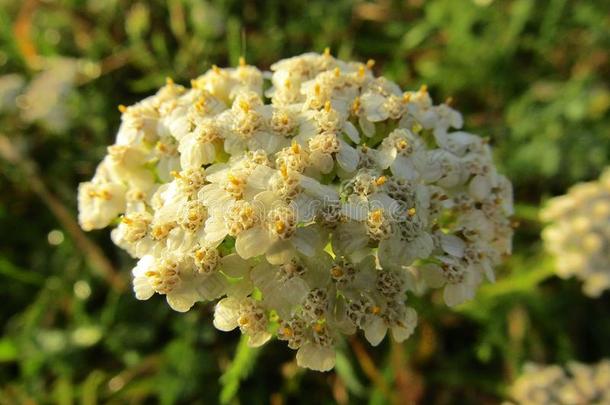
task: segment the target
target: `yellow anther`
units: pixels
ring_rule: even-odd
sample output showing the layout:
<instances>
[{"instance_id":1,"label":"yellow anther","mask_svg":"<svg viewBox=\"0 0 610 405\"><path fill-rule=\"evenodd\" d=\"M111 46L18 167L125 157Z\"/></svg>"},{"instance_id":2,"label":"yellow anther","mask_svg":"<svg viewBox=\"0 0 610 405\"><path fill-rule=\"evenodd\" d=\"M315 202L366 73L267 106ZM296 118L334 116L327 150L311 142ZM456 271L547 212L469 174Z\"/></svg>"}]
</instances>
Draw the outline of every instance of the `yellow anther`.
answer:
<instances>
[{"instance_id":1,"label":"yellow anther","mask_svg":"<svg viewBox=\"0 0 610 405\"><path fill-rule=\"evenodd\" d=\"M241 184L241 180L234 176L235 175L229 174L228 176L228 180L231 184L236 185L236 186Z\"/></svg>"},{"instance_id":2,"label":"yellow anther","mask_svg":"<svg viewBox=\"0 0 610 405\"><path fill-rule=\"evenodd\" d=\"M380 307L375 305L371 308L371 312L375 315L377 315L381 313L381 309Z\"/></svg>"},{"instance_id":3,"label":"yellow anther","mask_svg":"<svg viewBox=\"0 0 610 405\"><path fill-rule=\"evenodd\" d=\"M174 80L172 78L168 77L166 77L166 85L170 86L174 85Z\"/></svg>"},{"instance_id":4,"label":"yellow anther","mask_svg":"<svg viewBox=\"0 0 610 405\"><path fill-rule=\"evenodd\" d=\"M293 140L291 144L291 148L292 152L296 154L300 152L301 148L299 144L295 141Z\"/></svg>"},{"instance_id":5,"label":"yellow anther","mask_svg":"<svg viewBox=\"0 0 610 405\"><path fill-rule=\"evenodd\" d=\"M280 172L283 178L287 178L288 176L288 168L286 164L284 163L283 162L280 166Z\"/></svg>"},{"instance_id":6,"label":"yellow anther","mask_svg":"<svg viewBox=\"0 0 610 405\"><path fill-rule=\"evenodd\" d=\"M240 108L245 112L249 112L250 110L250 104L245 100L240 100L239 105Z\"/></svg>"},{"instance_id":7,"label":"yellow anther","mask_svg":"<svg viewBox=\"0 0 610 405\"><path fill-rule=\"evenodd\" d=\"M366 72L366 70L364 66L360 66L358 69L358 76L360 77L364 77Z\"/></svg>"},{"instance_id":8,"label":"yellow anther","mask_svg":"<svg viewBox=\"0 0 610 405\"><path fill-rule=\"evenodd\" d=\"M332 267L330 272L331 272L332 277L337 278L342 277L344 273L343 269L339 266L336 266Z\"/></svg>"},{"instance_id":9,"label":"yellow anther","mask_svg":"<svg viewBox=\"0 0 610 405\"><path fill-rule=\"evenodd\" d=\"M319 84L316 83L314 86L314 92L316 96L319 96L321 92L321 88Z\"/></svg>"},{"instance_id":10,"label":"yellow anther","mask_svg":"<svg viewBox=\"0 0 610 405\"><path fill-rule=\"evenodd\" d=\"M203 261L203 260L205 257L205 251L202 249L195 251L195 258L199 261Z\"/></svg>"},{"instance_id":11,"label":"yellow anther","mask_svg":"<svg viewBox=\"0 0 610 405\"><path fill-rule=\"evenodd\" d=\"M275 229L278 234L283 234L286 229L286 225L284 221L283 220L279 220L275 222Z\"/></svg>"},{"instance_id":12,"label":"yellow anther","mask_svg":"<svg viewBox=\"0 0 610 405\"><path fill-rule=\"evenodd\" d=\"M374 59L370 59L366 62L366 66L368 69L372 69L374 67L375 63L376 63Z\"/></svg>"},{"instance_id":13,"label":"yellow anther","mask_svg":"<svg viewBox=\"0 0 610 405\"><path fill-rule=\"evenodd\" d=\"M406 140L402 139L396 143L396 147L401 150L403 150L407 148L408 146L408 142Z\"/></svg>"},{"instance_id":14,"label":"yellow anther","mask_svg":"<svg viewBox=\"0 0 610 405\"><path fill-rule=\"evenodd\" d=\"M324 324L320 323L317 323L313 326L313 330L318 333L321 333L324 329Z\"/></svg>"},{"instance_id":15,"label":"yellow anther","mask_svg":"<svg viewBox=\"0 0 610 405\"><path fill-rule=\"evenodd\" d=\"M169 174L176 179L180 179L181 177L180 173L179 172L174 170L174 171L169 172L171 173Z\"/></svg>"},{"instance_id":16,"label":"yellow anther","mask_svg":"<svg viewBox=\"0 0 610 405\"><path fill-rule=\"evenodd\" d=\"M218 66L214 64L213 66L212 64L212 70L217 74L221 74L221 70Z\"/></svg>"},{"instance_id":17,"label":"yellow anther","mask_svg":"<svg viewBox=\"0 0 610 405\"><path fill-rule=\"evenodd\" d=\"M324 56L327 57L331 56L330 48L328 47L327 46L324 50Z\"/></svg>"},{"instance_id":18,"label":"yellow anther","mask_svg":"<svg viewBox=\"0 0 610 405\"><path fill-rule=\"evenodd\" d=\"M145 273L146 277L154 277L158 276L158 272L154 271L148 271Z\"/></svg>"},{"instance_id":19,"label":"yellow anther","mask_svg":"<svg viewBox=\"0 0 610 405\"><path fill-rule=\"evenodd\" d=\"M246 66L246 62L245 57L241 56L239 58L239 66L243 67Z\"/></svg>"},{"instance_id":20,"label":"yellow anther","mask_svg":"<svg viewBox=\"0 0 610 405\"><path fill-rule=\"evenodd\" d=\"M131 218L126 217L122 217L121 219L121 223L122 222L128 225L129 225L133 223L133 220L129 219Z\"/></svg>"},{"instance_id":21,"label":"yellow anther","mask_svg":"<svg viewBox=\"0 0 610 405\"><path fill-rule=\"evenodd\" d=\"M376 222L381 221L381 220L383 217L383 209L379 209L372 211L370 215L371 215L371 220Z\"/></svg>"},{"instance_id":22,"label":"yellow anther","mask_svg":"<svg viewBox=\"0 0 610 405\"><path fill-rule=\"evenodd\" d=\"M97 195L101 198L105 200L110 200L112 199L112 195L109 191L105 190L103 190Z\"/></svg>"},{"instance_id":23,"label":"yellow anther","mask_svg":"<svg viewBox=\"0 0 610 405\"><path fill-rule=\"evenodd\" d=\"M454 102L453 96L452 98L451 96L449 97L445 100L445 104L449 106L452 106Z\"/></svg>"},{"instance_id":24,"label":"yellow anther","mask_svg":"<svg viewBox=\"0 0 610 405\"><path fill-rule=\"evenodd\" d=\"M191 87L195 89L198 88L198 84L197 80L193 79L191 79L190 82Z\"/></svg>"},{"instance_id":25,"label":"yellow anther","mask_svg":"<svg viewBox=\"0 0 610 405\"><path fill-rule=\"evenodd\" d=\"M207 97L205 95L201 95L198 99L197 104L202 105L206 104L207 102Z\"/></svg>"},{"instance_id":26,"label":"yellow anther","mask_svg":"<svg viewBox=\"0 0 610 405\"><path fill-rule=\"evenodd\" d=\"M427 93L428 91L428 86L425 84L421 85L421 86L419 90L420 93Z\"/></svg>"},{"instance_id":27,"label":"yellow anther","mask_svg":"<svg viewBox=\"0 0 610 405\"><path fill-rule=\"evenodd\" d=\"M380 176L375 180L375 184L378 186L380 186L386 183L387 179L387 177L385 176Z\"/></svg>"},{"instance_id":28,"label":"yellow anther","mask_svg":"<svg viewBox=\"0 0 610 405\"><path fill-rule=\"evenodd\" d=\"M293 331L290 327L286 327L282 328L282 334L289 337L293 336L294 332Z\"/></svg>"},{"instance_id":29,"label":"yellow anther","mask_svg":"<svg viewBox=\"0 0 610 405\"><path fill-rule=\"evenodd\" d=\"M121 104L119 106L118 104L118 109L121 113L125 113L127 111L127 107L125 105Z\"/></svg>"},{"instance_id":30,"label":"yellow anther","mask_svg":"<svg viewBox=\"0 0 610 405\"><path fill-rule=\"evenodd\" d=\"M361 106L361 102L360 97L357 96L354 100L351 106L352 113L356 113L360 110Z\"/></svg>"},{"instance_id":31,"label":"yellow anther","mask_svg":"<svg viewBox=\"0 0 610 405\"><path fill-rule=\"evenodd\" d=\"M238 322L240 326L246 326L249 322L248 318L243 316L241 316L240 318L239 316Z\"/></svg>"},{"instance_id":32,"label":"yellow anther","mask_svg":"<svg viewBox=\"0 0 610 405\"><path fill-rule=\"evenodd\" d=\"M417 212L416 209L417 208L412 207L407 210L407 214L411 217L415 216Z\"/></svg>"},{"instance_id":33,"label":"yellow anther","mask_svg":"<svg viewBox=\"0 0 610 405\"><path fill-rule=\"evenodd\" d=\"M411 97L411 93L404 93L402 98L402 102L406 104L407 103L410 101Z\"/></svg>"},{"instance_id":34,"label":"yellow anther","mask_svg":"<svg viewBox=\"0 0 610 405\"><path fill-rule=\"evenodd\" d=\"M168 152L168 148L167 145L159 141L159 142L156 143L155 148L158 152L163 153L164 153Z\"/></svg>"},{"instance_id":35,"label":"yellow anther","mask_svg":"<svg viewBox=\"0 0 610 405\"><path fill-rule=\"evenodd\" d=\"M339 77L341 74L341 72L339 68L337 67L336 67L333 72L334 72L335 77Z\"/></svg>"},{"instance_id":36,"label":"yellow anther","mask_svg":"<svg viewBox=\"0 0 610 405\"><path fill-rule=\"evenodd\" d=\"M286 79L284 83L284 86L287 88L291 88L292 83L291 83L290 79Z\"/></svg>"},{"instance_id":37,"label":"yellow anther","mask_svg":"<svg viewBox=\"0 0 610 405\"><path fill-rule=\"evenodd\" d=\"M330 101L326 101L324 107L324 108L326 112L330 112L331 108L331 104Z\"/></svg>"}]
</instances>

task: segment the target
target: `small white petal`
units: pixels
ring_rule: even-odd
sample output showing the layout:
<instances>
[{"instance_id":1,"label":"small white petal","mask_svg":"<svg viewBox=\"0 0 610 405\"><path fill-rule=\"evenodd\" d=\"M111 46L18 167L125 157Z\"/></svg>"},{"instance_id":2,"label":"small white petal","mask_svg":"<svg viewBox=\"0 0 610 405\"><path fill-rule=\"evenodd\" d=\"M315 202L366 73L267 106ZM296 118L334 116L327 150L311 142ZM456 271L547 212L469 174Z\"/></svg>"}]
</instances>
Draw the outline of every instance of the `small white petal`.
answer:
<instances>
[{"instance_id":1,"label":"small white petal","mask_svg":"<svg viewBox=\"0 0 610 405\"><path fill-rule=\"evenodd\" d=\"M248 343L247 341L248 346L254 348L259 347L266 343L271 337L272 336L270 333L266 332L260 332L255 334L248 337Z\"/></svg>"},{"instance_id":2,"label":"small white petal","mask_svg":"<svg viewBox=\"0 0 610 405\"><path fill-rule=\"evenodd\" d=\"M238 323L240 300L230 297L221 300L216 304L215 308L213 324L218 330L225 331L229 331L235 329L238 325Z\"/></svg>"},{"instance_id":3,"label":"small white petal","mask_svg":"<svg viewBox=\"0 0 610 405\"><path fill-rule=\"evenodd\" d=\"M365 136L370 137L374 136L375 134L375 124L367 119L363 116L361 116L358 121L359 125L363 132Z\"/></svg>"},{"instance_id":4,"label":"small white petal","mask_svg":"<svg viewBox=\"0 0 610 405\"><path fill-rule=\"evenodd\" d=\"M363 330L364 329L366 339L367 339L372 346L378 346L384 338L387 332L387 326L382 318L375 316L370 316L365 323Z\"/></svg>"},{"instance_id":5,"label":"small white petal","mask_svg":"<svg viewBox=\"0 0 610 405\"><path fill-rule=\"evenodd\" d=\"M220 268L227 276L232 277L241 277L245 276L250 268L250 264L242 258L237 254L229 254L221 259L221 263Z\"/></svg>"},{"instance_id":6,"label":"small white petal","mask_svg":"<svg viewBox=\"0 0 610 405\"><path fill-rule=\"evenodd\" d=\"M466 247L466 243L462 239L455 235L447 234L441 234L440 237L441 246L444 251L450 255L461 258L464 254Z\"/></svg>"},{"instance_id":7,"label":"small white petal","mask_svg":"<svg viewBox=\"0 0 610 405\"><path fill-rule=\"evenodd\" d=\"M355 171L358 165L359 160L359 156L357 151L349 145L343 141L340 141L341 145L339 151L336 156L337 162L345 171L350 172Z\"/></svg>"},{"instance_id":8,"label":"small white petal","mask_svg":"<svg viewBox=\"0 0 610 405\"><path fill-rule=\"evenodd\" d=\"M308 342L299 348L296 355L297 365L301 367L308 368L317 371L330 371L335 365L336 357L334 348L330 347L321 347L309 342Z\"/></svg>"},{"instance_id":9,"label":"small white petal","mask_svg":"<svg viewBox=\"0 0 610 405\"><path fill-rule=\"evenodd\" d=\"M470 195L476 200L480 201L485 199L491 194L492 186L491 180L489 176L477 175L471 181L468 187Z\"/></svg>"},{"instance_id":10,"label":"small white petal","mask_svg":"<svg viewBox=\"0 0 610 405\"><path fill-rule=\"evenodd\" d=\"M294 246L298 251L300 253L306 256L313 256L316 252L319 246L322 239L321 235L317 227L311 226L307 227L298 228L295 234L292 239Z\"/></svg>"},{"instance_id":11,"label":"small white petal","mask_svg":"<svg viewBox=\"0 0 610 405\"><path fill-rule=\"evenodd\" d=\"M350 121L346 121L344 125L344 130L346 135L356 144L360 142L360 136L357 129L356 128Z\"/></svg>"},{"instance_id":12,"label":"small white petal","mask_svg":"<svg viewBox=\"0 0 610 405\"><path fill-rule=\"evenodd\" d=\"M413 333L417 324L417 313L413 308L407 307L405 313L401 321L401 325L392 327L391 331L393 339L397 342L402 342L410 337Z\"/></svg>"},{"instance_id":13,"label":"small white petal","mask_svg":"<svg viewBox=\"0 0 610 405\"><path fill-rule=\"evenodd\" d=\"M166 296L167 302L172 309L178 312L186 312L191 309L194 304L197 300L196 296L192 294L188 294L176 293L172 292Z\"/></svg>"},{"instance_id":14,"label":"small white petal","mask_svg":"<svg viewBox=\"0 0 610 405\"><path fill-rule=\"evenodd\" d=\"M458 284L449 284L445 286L443 294L444 300L447 305L451 307L461 304L473 298L474 296L474 290L469 286L463 282Z\"/></svg>"},{"instance_id":15,"label":"small white petal","mask_svg":"<svg viewBox=\"0 0 610 405\"><path fill-rule=\"evenodd\" d=\"M292 243L286 240L277 240L271 244L266 252L266 258L269 263L278 265L289 262L295 255L296 253Z\"/></svg>"},{"instance_id":16,"label":"small white petal","mask_svg":"<svg viewBox=\"0 0 610 405\"><path fill-rule=\"evenodd\" d=\"M236 252L244 259L248 259L266 253L270 246L271 242L268 231L259 225L243 231L237 235L236 239L235 248Z\"/></svg>"},{"instance_id":17,"label":"small white petal","mask_svg":"<svg viewBox=\"0 0 610 405\"><path fill-rule=\"evenodd\" d=\"M229 284L227 280L222 274L216 272L207 276L200 281L199 282L196 289L198 293L202 299L211 301L218 298L223 295L224 295L228 288Z\"/></svg>"}]
</instances>

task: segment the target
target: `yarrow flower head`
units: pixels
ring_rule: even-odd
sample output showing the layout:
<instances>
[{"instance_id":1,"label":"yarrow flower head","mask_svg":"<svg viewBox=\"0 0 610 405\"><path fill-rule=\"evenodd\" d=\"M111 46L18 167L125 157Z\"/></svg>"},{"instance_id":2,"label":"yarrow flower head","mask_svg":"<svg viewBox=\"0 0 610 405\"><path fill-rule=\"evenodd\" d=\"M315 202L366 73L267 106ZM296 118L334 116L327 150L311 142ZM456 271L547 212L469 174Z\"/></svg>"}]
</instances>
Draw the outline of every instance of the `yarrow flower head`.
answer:
<instances>
[{"instance_id":1,"label":"yarrow flower head","mask_svg":"<svg viewBox=\"0 0 610 405\"><path fill-rule=\"evenodd\" d=\"M373 63L342 62L328 53L309 53L277 62L267 74L242 62L237 68L213 68L186 87L169 80L156 94L130 107L121 106L122 122L117 138L92 180L79 187L79 220L84 230L96 229L119 223L112 232L112 241L139 260L132 273L136 298L145 300L156 294L164 295L173 310L188 311L196 301L217 300L214 324L220 330L240 329L252 346L260 346L274 335L296 351L299 366L328 371L335 365L335 347L342 337L360 331L375 346L389 333L397 342L409 338L417 324L417 313L406 304L407 291L419 293L429 288L444 288L444 300L451 307L472 298L483 279L494 280L493 266L511 251L512 190L510 182L496 171L486 140L458 130L462 125L462 116L447 104L434 105L425 86L415 91L402 91L396 83L372 73Z\"/></svg>"},{"instance_id":2,"label":"yarrow flower head","mask_svg":"<svg viewBox=\"0 0 610 405\"><path fill-rule=\"evenodd\" d=\"M598 181L578 184L572 187L566 195L552 198L545 209L541 213L541 218L550 224L544 229L542 235L546 249L556 257L556 271L559 276L565 278L575 276L584 282L583 290L586 295L593 297L599 297L604 290L610 289L610 169L606 169Z\"/></svg>"},{"instance_id":3,"label":"yarrow flower head","mask_svg":"<svg viewBox=\"0 0 610 405\"><path fill-rule=\"evenodd\" d=\"M589 365L575 362L571 362L565 367L554 365L547 366L536 364L527 364L523 373L513 384L510 390L510 395L516 403L526 405L557 405L580 404L605 404L610 403L610 360L604 359L598 363Z\"/></svg>"}]
</instances>

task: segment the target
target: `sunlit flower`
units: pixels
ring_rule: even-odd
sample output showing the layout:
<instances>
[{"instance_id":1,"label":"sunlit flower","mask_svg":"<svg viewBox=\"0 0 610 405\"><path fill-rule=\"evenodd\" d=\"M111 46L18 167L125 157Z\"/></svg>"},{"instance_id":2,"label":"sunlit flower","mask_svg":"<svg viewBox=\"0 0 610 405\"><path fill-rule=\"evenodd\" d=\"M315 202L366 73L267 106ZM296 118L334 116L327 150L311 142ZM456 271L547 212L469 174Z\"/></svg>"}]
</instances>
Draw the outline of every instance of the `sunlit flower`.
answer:
<instances>
[{"instance_id":1,"label":"sunlit flower","mask_svg":"<svg viewBox=\"0 0 610 405\"><path fill-rule=\"evenodd\" d=\"M173 309L187 312L197 301L215 301L214 326L223 331L239 329L251 346L261 346L274 335L296 351L297 365L325 372L335 366L335 348L345 336L361 333L373 345L379 345L387 334L400 343L414 333L419 315L407 303L407 294L420 294L430 288L443 288L444 301L452 307L473 298L481 282L494 280L493 268L511 251L512 188L508 180L496 172L489 147L483 138L463 132L451 132L463 126L462 116L447 103L435 105L425 85L415 91L403 91L395 82L373 75L374 60L363 63L339 61L328 50L321 54L310 53L280 61L264 73L242 62L236 69L214 67L186 87L169 80L156 94L132 106L119 108L123 115L117 139L91 180L79 187L79 221L86 230L115 225L111 240L139 261L132 272L135 297L145 299L162 294Z\"/></svg>"}]
</instances>

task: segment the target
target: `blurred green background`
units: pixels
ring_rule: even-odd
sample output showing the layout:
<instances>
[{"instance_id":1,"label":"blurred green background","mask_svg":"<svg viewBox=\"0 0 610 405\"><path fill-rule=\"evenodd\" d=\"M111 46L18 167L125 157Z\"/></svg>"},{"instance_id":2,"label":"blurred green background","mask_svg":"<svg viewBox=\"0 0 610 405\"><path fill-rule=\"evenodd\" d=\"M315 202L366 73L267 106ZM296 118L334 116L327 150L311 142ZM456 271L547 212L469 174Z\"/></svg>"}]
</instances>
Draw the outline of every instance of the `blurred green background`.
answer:
<instances>
[{"instance_id":1,"label":"blurred green background","mask_svg":"<svg viewBox=\"0 0 610 405\"><path fill-rule=\"evenodd\" d=\"M564 193L572 183L596 178L610 159L610 4L608 0L460 0L354 1L340 0L242 1L0 0L0 323L0 404L188 403L307 404L387 403L490 404L501 402L525 360L562 363L571 359L587 362L610 356L610 294L595 300L583 297L578 281L553 278L553 261L544 254L539 236L538 210L548 197ZM413 90L425 82L437 102L453 96L454 106L465 114L466 129L490 138L501 170L513 180L517 202L515 254L499 271L498 282L481 289L475 301L450 311L437 296L410 299L421 317L415 336L401 346L387 340L374 349L358 338L343 343L334 373L315 373L296 368L294 354L285 345L274 341L259 350L247 350L237 333L216 332L211 323L211 305L200 304L187 314L173 313L160 298L138 303L129 288L129 272L134 262L111 243L108 230L84 234L75 223L77 183L89 179L120 124L117 104L128 105L154 92L170 76L182 84L214 65L235 65L241 55L262 69L281 58L312 50L320 52L328 45L339 58L377 61L374 70Z\"/></svg>"}]
</instances>

